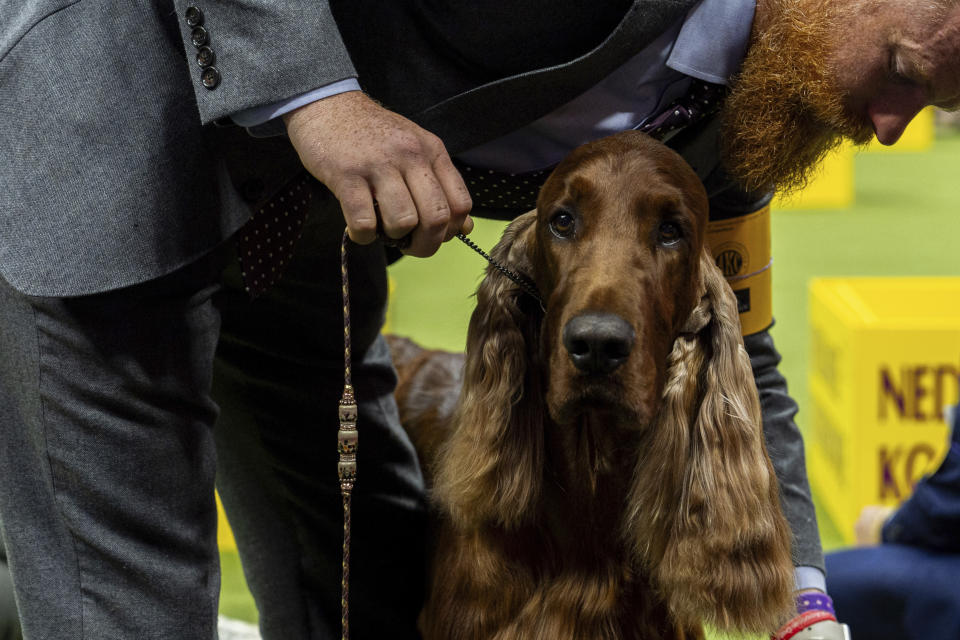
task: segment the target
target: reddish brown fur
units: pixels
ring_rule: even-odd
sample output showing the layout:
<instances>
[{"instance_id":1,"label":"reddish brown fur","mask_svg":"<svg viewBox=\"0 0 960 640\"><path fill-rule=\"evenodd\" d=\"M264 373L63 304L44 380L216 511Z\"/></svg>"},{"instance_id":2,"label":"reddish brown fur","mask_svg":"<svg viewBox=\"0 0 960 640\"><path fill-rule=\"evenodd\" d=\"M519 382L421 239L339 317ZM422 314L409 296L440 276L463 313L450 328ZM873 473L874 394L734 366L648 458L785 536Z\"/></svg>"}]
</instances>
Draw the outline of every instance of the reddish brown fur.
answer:
<instances>
[{"instance_id":1,"label":"reddish brown fur","mask_svg":"<svg viewBox=\"0 0 960 640\"><path fill-rule=\"evenodd\" d=\"M646 640L702 638L702 623L728 630L770 632L790 613L792 581L788 527L780 511L777 484L763 442L757 393L742 342L734 297L702 244L708 200L696 176L677 154L633 131L581 147L556 169L541 192L537 210L515 220L493 251L494 258L534 278L546 304L546 314L512 282L491 269L478 291L478 304L470 323L462 392L453 422L421 420L413 435L433 476L432 499L439 518L429 597L421 619L425 640L454 639ZM560 337L567 320L585 311L615 313L630 323L637 338L627 361L612 373L586 375L573 366ZM560 207L576 213L578 227L572 238L559 238L550 231L550 219ZM656 241L665 219L683 228L683 241L669 248ZM402 408L418 394L417 386L401 382L398 401ZM414 376L419 367L400 362L401 378ZM434 376L434 395L454 389Z\"/></svg>"},{"instance_id":2,"label":"reddish brown fur","mask_svg":"<svg viewBox=\"0 0 960 640\"><path fill-rule=\"evenodd\" d=\"M420 458L424 462L436 459L439 448L448 435L456 400L462 386L463 354L424 349L407 338L388 335L387 339L398 375L398 383L395 391L401 423L413 442ZM427 483L431 485L430 466L423 465Z\"/></svg>"}]
</instances>

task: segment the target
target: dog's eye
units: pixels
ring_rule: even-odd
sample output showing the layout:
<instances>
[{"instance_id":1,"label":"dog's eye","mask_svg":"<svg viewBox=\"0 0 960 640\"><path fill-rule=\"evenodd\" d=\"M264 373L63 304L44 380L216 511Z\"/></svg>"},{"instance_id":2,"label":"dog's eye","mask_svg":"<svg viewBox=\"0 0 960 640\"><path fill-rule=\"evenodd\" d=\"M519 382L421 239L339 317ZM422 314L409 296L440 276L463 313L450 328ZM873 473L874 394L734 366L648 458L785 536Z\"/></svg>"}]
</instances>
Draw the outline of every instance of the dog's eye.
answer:
<instances>
[{"instance_id":1,"label":"dog's eye","mask_svg":"<svg viewBox=\"0 0 960 640\"><path fill-rule=\"evenodd\" d=\"M567 210L560 210L554 214L550 220L550 227L554 234L562 238L566 238L572 235L575 229L575 216Z\"/></svg>"},{"instance_id":2,"label":"dog's eye","mask_svg":"<svg viewBox=\"0 0 960 640\"><path fill-rule=\"evenodd\" d=\"M682 238L682 233L679 225L672 222L664 222L660 224L658 231L657 241L660 245L669 247L678 244Z\"/></svg>"}]
</instances>

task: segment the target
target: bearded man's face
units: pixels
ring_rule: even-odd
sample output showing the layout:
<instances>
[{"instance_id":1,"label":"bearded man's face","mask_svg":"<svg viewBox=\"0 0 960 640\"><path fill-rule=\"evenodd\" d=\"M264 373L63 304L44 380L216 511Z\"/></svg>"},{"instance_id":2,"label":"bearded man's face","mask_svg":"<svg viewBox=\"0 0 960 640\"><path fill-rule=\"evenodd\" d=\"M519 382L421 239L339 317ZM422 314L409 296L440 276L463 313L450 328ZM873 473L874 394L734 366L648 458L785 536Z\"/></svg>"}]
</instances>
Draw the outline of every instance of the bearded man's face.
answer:
<instances>
[{"instance_id":1,"label":"bearded man's face","mask_svg":"<svg viewBox=\"0 0 960 640\"><path fill-rule=\"evenodd\" d=\"M883 144L895 142L911 118L929 103L946 108L960 107L960 0L760 0L747 56L724 107L722 133L723 155L728 172L748 189L777 188L786 192L802 187L823 156L847 138L858 145L868 143L875 133Z\"/></svg>"}]
</instances>

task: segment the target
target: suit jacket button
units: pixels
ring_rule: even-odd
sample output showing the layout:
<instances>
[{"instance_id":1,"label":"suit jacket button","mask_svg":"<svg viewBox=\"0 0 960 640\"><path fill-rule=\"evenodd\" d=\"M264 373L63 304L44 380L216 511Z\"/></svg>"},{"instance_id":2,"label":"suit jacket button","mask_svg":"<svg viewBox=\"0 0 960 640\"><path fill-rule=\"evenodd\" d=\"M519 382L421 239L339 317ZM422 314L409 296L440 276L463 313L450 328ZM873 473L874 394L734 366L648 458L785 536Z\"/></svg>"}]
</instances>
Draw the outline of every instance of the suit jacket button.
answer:
<instances>
[{"instance_id":1,"label":"suit jacket button","mask_svg":"<svg viewBox=\"0 0 960 640\"><path fill-rule=\"evenodd\" d=\"M189 6L185 12L185 17L187 25L191 27L197 27L203 24L204 18L202 11L197 6Z\"/></svg>"},{"instance_id":2,"label":"suit jacket button","mask_svg":"<svg viewBox=\"0 0 960 640\"><path fill-rule=\"evenodd\" d=\"M214 89L219 85L221 77L219 72L216 67L211 66L204 69L201 73L201 81L204 87L210 90Z\"/></svg>"},{"instance_id":3,"label":"suit jacket button","mask_svg":"<svg viewBox=\"0 0 960 640\"><path fill-rule=\"evenodd\" d=\"M191 31L191 40L194 46L200 48L208 43L208 33L206 29L198 26Z\"/></svg>"},{"instance_id":4,"label":"suit jacket button","mask_svg":"<svg viewBox=\"0 0 960 640\"><path fill-rule=\"evenodd\" d=\"M207 46L199 47L196 57L196 61L201 68L211 67L215 61L215 55L213 50Z\"/></svg>"}]
</instances>

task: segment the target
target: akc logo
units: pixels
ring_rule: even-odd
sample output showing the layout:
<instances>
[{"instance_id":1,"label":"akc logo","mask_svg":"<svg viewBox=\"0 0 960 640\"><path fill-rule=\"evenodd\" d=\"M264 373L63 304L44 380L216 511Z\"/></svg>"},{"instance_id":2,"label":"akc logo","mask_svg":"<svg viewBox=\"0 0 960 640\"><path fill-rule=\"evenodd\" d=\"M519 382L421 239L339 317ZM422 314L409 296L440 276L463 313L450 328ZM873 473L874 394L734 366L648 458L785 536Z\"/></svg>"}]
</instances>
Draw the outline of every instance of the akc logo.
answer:
<instances>
[{"instance_id":1,"label":"akc logo","mask_svg":"<svg viewBox=\"0 0 960 640\"><path fill-rule=\"evenodd\" d=\"M715 263L726 279L741 274L746 268L749 262L749 256L744 246L739 243L733 242L728 242L717 248L715 252Z\"/></svg>"}]
</instances>

